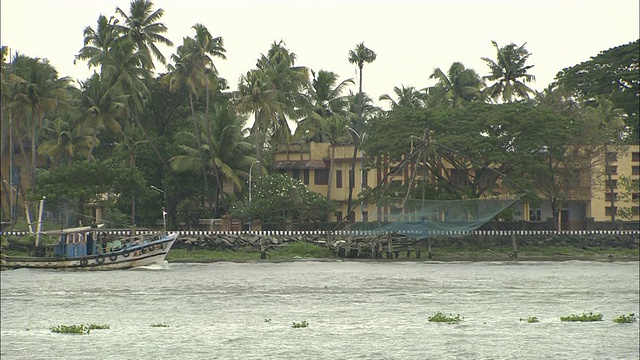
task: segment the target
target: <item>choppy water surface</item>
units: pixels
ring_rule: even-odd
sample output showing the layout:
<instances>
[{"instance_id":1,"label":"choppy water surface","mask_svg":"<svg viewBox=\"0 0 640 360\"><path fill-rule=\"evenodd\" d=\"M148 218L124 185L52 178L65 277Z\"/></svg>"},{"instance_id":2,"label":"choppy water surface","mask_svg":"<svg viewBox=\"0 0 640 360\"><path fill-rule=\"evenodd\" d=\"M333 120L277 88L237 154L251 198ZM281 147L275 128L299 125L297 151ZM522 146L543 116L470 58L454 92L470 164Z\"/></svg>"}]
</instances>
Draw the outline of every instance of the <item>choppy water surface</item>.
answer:
<instances>
[{"instance_id":1,"label":"choppy water surface","mask_svg":"<svg viewBox=\"0 0 640 360\"><path fill-rule=\"evenodd\" d=\"M107 272L17 270L1 272L0 350L2 359L386 359L639 359L639 324L616 324L611 321L617 315L640 312L639 263L564 262L456 263L412 262L325 262L301 261L284 263L246 263L172 264L165 269L141 269ZM109 330L95 330L85 336L50 333L52 325L109 324ZM560 322L561 316L591 312L604 314L604 321L589 323ZM438 312L463 316L465 321L456 325L429 323L426 318ZM293 329L290 324L305 320L311 325L307 328ZM537 315L541 322L530 324L518 319ZM163 322L170 327L151 327Z\"/></svg>"}]
</instances>

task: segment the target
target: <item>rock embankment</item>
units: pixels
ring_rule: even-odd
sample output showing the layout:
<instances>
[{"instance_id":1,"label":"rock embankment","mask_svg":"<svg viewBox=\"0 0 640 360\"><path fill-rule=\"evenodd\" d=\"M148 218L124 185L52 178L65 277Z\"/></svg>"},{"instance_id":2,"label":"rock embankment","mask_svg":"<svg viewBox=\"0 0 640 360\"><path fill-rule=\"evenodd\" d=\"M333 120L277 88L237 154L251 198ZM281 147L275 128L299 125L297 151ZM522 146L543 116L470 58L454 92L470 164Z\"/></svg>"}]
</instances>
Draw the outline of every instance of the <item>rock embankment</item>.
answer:
<instances>
[{"instance_id":1,"label":"rock embankment","mask_svg":"<svg viewBox=\"0 0 640 360\"><path fill-rule=\"evenodd\" d=\"M179 249L203 249L221 251L234 251L252 249L258 250L263 246L271 250L279 248L298 241L304 241L337 251L347 248L351 250L358 249L365 252L374 248L384 251L404 251L430 247L467 248L482 247L487 248L509 246L513 246L513 236L505 236L471 235L459 237L437 237L419 240L404 236L390 235L364 236L315 234L295 235L273 235L239 234L212 233L208 235L188 236L181 236L173 247ZM638 249L640 242L640 235L634 234L579 235L567 234L555 234L551 235L514 235L517 247L531 247L562 246L586 249L591 248L617 248Z\"/></svg>"}]
</instances>

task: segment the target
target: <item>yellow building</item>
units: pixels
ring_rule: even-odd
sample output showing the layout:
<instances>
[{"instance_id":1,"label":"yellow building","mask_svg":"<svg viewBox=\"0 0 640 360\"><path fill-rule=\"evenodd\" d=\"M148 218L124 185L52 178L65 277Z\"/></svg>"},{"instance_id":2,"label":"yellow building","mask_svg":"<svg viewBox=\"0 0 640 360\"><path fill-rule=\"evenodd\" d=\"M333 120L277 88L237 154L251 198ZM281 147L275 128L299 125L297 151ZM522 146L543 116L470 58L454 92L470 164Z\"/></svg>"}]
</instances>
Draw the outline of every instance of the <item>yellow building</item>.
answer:
<instances>
[{"instance_id":1,"label":"yellow building","mask_svg":"<svg viewBox=\"0 0 640 360\"><path fill-rule=\"evenodd\" d=\"M355 210L349 218L349 222L385 221L388 209L378 208L373 204L358 204L357 199L363 188L373 188L384 182L384 175L390 172L390 164L377 160L380 165L380 169L371 165L372 161L363 152L358 151L354 177L351 173L351 165L353 153L353 145L338 145L335 151L330 198L338 203L337 217L326 219L330 221L338 221L346 215L349 190L349 181L353 182L353 206ZM330 145L326 143L311 143L279 145L275 152L273 164L273 170L301 180L312 191L328 196L330 158ZM561 221L562 229L567 230L585 229L590 221L601 222L610 221L609 191L605 185L609 182L602 180L604 172L602 167L595 166L592 172L594 179L583 184L589 187L587 193L582 192L575 198L570 199L561 204ZM638 145L632 145L611 155L610 169L615 190L622 191L620 180L624 176L637 180L640 175L640 158ZM516 220L543 222L553 217L550 203L547 199L538 207L532 209L528 203L515 203ZM634 214L631 219L617 219L638 221L638 189L634 189L624 201L618 201L616 208L625 208ZM411 177L412 168L410 164L386 181L398 181L404 183ZM458 175L455 170L444 165L443 171L455 183ZM602 159L596 159L593 164L603 164ZM617 199L621 200L620 193L616 192Z\"/></svg>"},{"instance_id":2,"label":"yellow building","mask_svg":"<svg viewBox=\"0 0 640 360\"><path fill-rule=\"evenodd\" d=\"M612 211L616 212L616 220L632 220L636 221L640 220L638 203L640 189L631 187L625 184L625 179L640 179L640 145L633 145L620 148L609 149L606 155L607 161L600 159L594 168L594 177L589 204L586 215L596 221L610 221ZM608 163L609 168L607 173L605 167Z\"/></svg>"}]
</instances>

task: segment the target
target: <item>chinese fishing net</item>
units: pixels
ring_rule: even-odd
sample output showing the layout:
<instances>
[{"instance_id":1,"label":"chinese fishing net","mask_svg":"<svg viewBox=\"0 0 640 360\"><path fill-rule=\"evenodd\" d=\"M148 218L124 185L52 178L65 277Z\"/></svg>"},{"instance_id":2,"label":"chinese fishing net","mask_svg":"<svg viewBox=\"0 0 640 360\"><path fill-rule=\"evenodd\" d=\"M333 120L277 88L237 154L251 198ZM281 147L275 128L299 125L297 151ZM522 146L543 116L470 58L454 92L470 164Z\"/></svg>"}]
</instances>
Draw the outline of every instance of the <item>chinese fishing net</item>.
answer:
<instances>
[{"instance_id":1,"label":"chinese fishing net","mask_svg":"<svg viewBox=\"0 0 640 360\"><path fill-rule=\"evenodd\" d=\"M378 210L383 214L380 222L370 223L369 230L375 233L395 233L417 239L423 239L435 236L445 235L450 236L464 236L477 229L517 201L522 196L516 196L507 198L490 198L451 200L427 200L384 197L377 202Z\"/></svg>"}]
</instances>

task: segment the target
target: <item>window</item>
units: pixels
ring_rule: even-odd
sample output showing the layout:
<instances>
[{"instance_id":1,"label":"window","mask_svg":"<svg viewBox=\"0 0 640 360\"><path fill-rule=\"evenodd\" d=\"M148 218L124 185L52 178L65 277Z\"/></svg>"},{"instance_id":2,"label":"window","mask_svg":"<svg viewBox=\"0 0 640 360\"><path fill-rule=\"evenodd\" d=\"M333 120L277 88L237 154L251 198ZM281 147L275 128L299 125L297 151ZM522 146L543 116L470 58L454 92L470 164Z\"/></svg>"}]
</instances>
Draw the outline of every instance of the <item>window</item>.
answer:
<instances>
[{"instance_id":1,"label":"window","mask_svg":"<svg viewBox=\"0 0 640 360\"><path fill-rule=\"evenodd\" d=\"M608 172L606 173L614 175L618 173L617 172L618 167L614 165L610 165L609 167L608 165Z\"/></svg>"},{"instance_id":2,"label":"window","mask_svg":"<svg viewBox=\"0 0 640 360\"><path fill-rule=\"evenodd\" d=\"M634 193L632 193L632 201L638 201L640 198L640 193L636 192Z\"/></svg>"},{"instance_id":3,"label":"window","mask_svg":"<svg viewBox=\"0 0 640 360\"><path fill-rule=\"evenodd\" d=\"M309 173L309 169L304 169L303 172L303 181L305 185L309 185L309 177L310 177Z\"/></svg>"},{"instance_id":4,"label":"window","mask_svg":"<svg viewBox=\"0 0 640 360\"><path fill-rule=\"evenodd\" d=\"M277 171L280 173L278 174L285 175L287 174L287 171L283 169L281 169Z\"/></svg>"},{"instance_id":5,"label":"window","mask_svg":"<svg viewBox=\"0 0 640 360\"><path fill-rule=\"evenodd\" d=\"M541 212L541 210L539 209L534 209L530 210L530 217L529 221L536 222L538 222L542 221Z\"/></svg>"},{"instance_id":6,"label":"window","mask_svg":"<svg viewBox=\"0 0 640 360\"><path fill-rule=\"evenodd\" d=\"M640 162L640 152L632 152L632 161L635 162Z\"/></svg>"},{"instance_id":7,"label":"window","mask_svg":"<svg viewBox=\"0 0 640 360\"><path fill-rule=\"evenodd\" d=\"M632 166L632 175L640 175L640 166Z\"/></svg>"},{"instance_id":8,"label":"window","mask_svg":"<svg viewBox=\"0 0 640 360\"><path fill-rule=\"evenodd\" d=\"M299 180L300 178L300 170L298 169L293 169L292 173L292 177Z\"/></svg>"},{"instance_id":9,"label":"window","mask_svg":"<svg viewBox=\"0 0 640 360\"><path fill-rule=\"evenodd\" d=\"M614 201L617 201L618 193L613 193L613 196L612 195L612 193L605 193L605 201L610 202L612 201L612 197Z\"/></svg>"},{"instance_id":10,"label":"window","mask_svg":"<svg viewBox=\"0 0 640 360\"><path fill-rule=\"evenodd\" d=\"M617 180L605 180L605 185L606 189L608 189L612 187L615 188L617 188Z\"/></svg>"},{"instance_id":11,"label":"window","mask_svg":"<svg viewBox=\"0 0 640 360\"><path fill-rule=\"evenodd\" d=\"M315 175L314 184L317 185L327 185L328 183L328 178L329 174L327 169L316 169L315 171Z\"/></svg>"},{"instance_id":12,"label":"window","mask_svg":"<svg viewBox=\"0 0 640 360\"><path fill-rule=\"evenodd\" d=\"M610 215L612 214L612 207L607 206L606 208L605 206L605 215L611 216ZM617 207L613 207L614 210L613 211L615 213L617 213Z\"/></svg>"},{"instance_id":13,"label":"window","mask_svg":"<svg viewBox=\"0 0 640 360\"><path fill-rule=\"evenodd\" d=\"M343 215L342 211L337 211L336 214L336 221L339 222L342 220L343 216Z\"/></svg>"},{"instance_id":14,"label":"window","mask_svg":"<svg viewBox=\"0 0 640 360\"><path fill-rule=\"evenodd\" d=\"M632 215L639 215L640 213L640 207L636 206L632 206L631 211L632 209Z\"/></svg>"},{"instance_id":15,"label":"window","mask_svg":"<svg viewBox=\"0 0 640 360\"><path fill-rule=\"evenodd\" d=\"M336 187L338 188L342 188L342 170L337 170L336 173Z\"/></svg>"},{"instance_id":16,"label":"window","mask_svg":"<svg viewBox=\"0 0 640 360\"><path fill-rule=\"evenodd\" d=\"M363 211L362 214L363 218L362 221L366 223L368 222L368 211Z\"/></svg>"},{"instance_id":17,"label":"window","mask_svg":"<svg viewBox=\"0 0 640 360\"><path fill-rule=\"evenodd\" d=\"M617 160L617 153L615 152L607 152L606 157L606 161L609 162L616 162Z\"/></svg>"},{"instance_id":18,"label":"window","mask_svg":"<svg viewBox=\"0 0 640 360\"><path fill-rule=\"evenodd\" d=\"M363 186L366 187L368 186L368 171L364 171L366 172L363 172Z\"/></svg>"},{"instance_id":19,"label":"window","mask_svg":"<svg viewBox=\"0 0 640 360\"><path fill-rule=\"evenodd\" d=\"M349 170L349 184L350 188L354 188L355 186L355 182L354 175L352 170Z\"/></svg>"},{"instance_id":20,"label":"window","mask_svg":"<svg viewBox=\"0 0 640 360\"><path fill-rule=\"evenodd\" d=\"M353 222L355 222L355 212L353 211L349 214L348 219L348 221Z\"/></svg>"}]
</instances>

